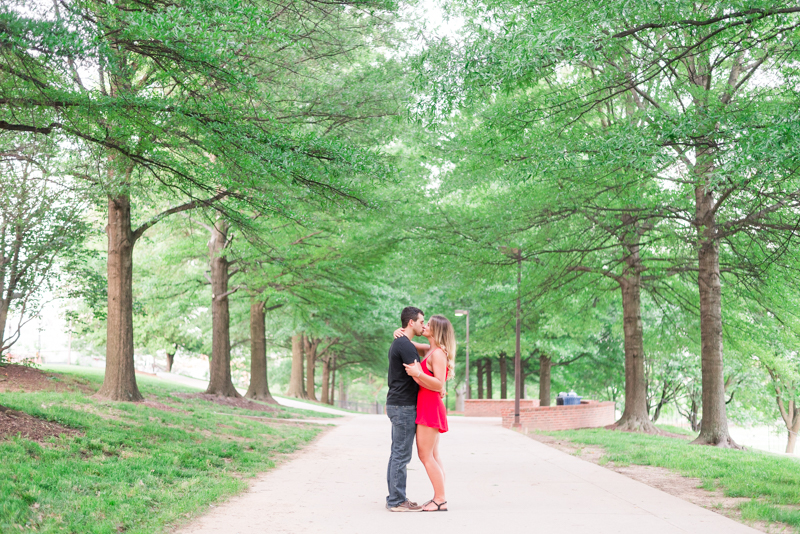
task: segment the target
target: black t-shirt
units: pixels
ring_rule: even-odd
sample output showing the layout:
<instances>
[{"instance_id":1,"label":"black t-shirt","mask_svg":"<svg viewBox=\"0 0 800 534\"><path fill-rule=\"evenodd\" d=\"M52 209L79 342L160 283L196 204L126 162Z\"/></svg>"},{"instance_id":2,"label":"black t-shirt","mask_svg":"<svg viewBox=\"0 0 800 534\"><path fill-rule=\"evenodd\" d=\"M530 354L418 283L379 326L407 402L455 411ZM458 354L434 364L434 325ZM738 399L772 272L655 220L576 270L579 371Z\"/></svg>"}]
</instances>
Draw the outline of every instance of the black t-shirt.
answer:
<instances>
[{"instance_id":1,"label":"black t-shirt","mask_svg":"<svg viewBox=\"0 0 800 534\"><path fill-rule=\"evenodd\" d=\"M418 352L411 341L404 335L393 341L388 354L389 361L387 405L400 406L416 406L419 387L415 381L406 372L403 363L410 364L419 360Z\"/></svg>"}]
</instances>

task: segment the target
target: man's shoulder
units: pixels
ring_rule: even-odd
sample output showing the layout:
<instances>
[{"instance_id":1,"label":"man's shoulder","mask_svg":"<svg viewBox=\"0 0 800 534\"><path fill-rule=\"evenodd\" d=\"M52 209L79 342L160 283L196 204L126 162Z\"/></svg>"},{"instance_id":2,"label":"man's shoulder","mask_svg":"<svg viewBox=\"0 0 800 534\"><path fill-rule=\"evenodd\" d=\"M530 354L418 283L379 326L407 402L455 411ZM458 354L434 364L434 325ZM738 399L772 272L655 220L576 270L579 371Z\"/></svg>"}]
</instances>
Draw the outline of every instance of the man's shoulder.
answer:
<instances>
[{"instance_id":1,"label":"man's shoulder","mask_svg":"<svg viewBox=\"0 0 800 534\"><path fill-rule=\"evenodd\" d=\"M408 347L414 348L413 344L410 341L407 336L403 335L393 340L392 344L390 348L390 353L398 352L402 350L407 350Z\"/></svg>"},{"instance_id":2,"label":"man's shoulder","mask_svg":"<svg viewBox=\"0 0 800 534\"><path fill-rule=\"evenodd\" d=\"M401 346L404 344L411 344L411 342L407 336L403 335L399 337L395 339L394 338L392 345Z\"/></svg>"}]
</instances>

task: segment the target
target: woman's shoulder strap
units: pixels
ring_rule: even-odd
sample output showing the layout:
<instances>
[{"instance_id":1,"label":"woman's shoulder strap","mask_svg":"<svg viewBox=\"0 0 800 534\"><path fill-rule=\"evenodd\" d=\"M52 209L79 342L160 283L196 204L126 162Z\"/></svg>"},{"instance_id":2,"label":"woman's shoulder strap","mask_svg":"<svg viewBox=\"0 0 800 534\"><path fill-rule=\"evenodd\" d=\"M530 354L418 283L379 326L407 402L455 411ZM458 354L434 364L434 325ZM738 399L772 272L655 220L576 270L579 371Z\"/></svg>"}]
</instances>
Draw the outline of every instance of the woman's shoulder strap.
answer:
<instances>
[{"instance_id":1,"label":"woman's shoulder strap","mask_svg":"<svg viewBox=\"0 0 800 534\"><path fill-rule=\"evenodd\" d=\"M439 351L441 351L442 355L446 356L446 354L445 350L441 347L437 347L436 349L431 350L427 357L430 357L437 353Z\"/></svg>"}]
</instances>

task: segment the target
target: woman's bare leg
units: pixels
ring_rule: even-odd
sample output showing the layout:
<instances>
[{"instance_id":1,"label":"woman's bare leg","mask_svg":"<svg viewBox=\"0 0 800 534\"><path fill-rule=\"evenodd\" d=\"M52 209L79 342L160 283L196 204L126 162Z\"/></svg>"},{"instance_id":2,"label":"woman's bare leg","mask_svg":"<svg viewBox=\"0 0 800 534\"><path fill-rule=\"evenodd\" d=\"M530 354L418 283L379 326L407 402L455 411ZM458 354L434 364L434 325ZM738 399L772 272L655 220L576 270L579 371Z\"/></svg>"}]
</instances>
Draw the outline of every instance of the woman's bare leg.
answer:
<instances>
[{"instance_id":1,"label":"woman's bare leg","mask_svg":"<svg viewBox=\"0 0 800 534\"><path fill-rule=\"evenodd\" d=\"M439 435L438 429L429 427L422 425L417 425L417 437L418 454L420 459L424 466L433 486L434 492L433 500L439 503L445 502L444 473L440 465L434 458L434 453ZM422 509L425 510L436 510L436 505L430 503Z\"/></svg>"},{"instance_id":2,"label":"woman's bare leg","mask_svg":"<svg viewBox=\"0 0 800 534\"><path fill-rule=\"evenodd\" d=\"M433 454L434 460L438 463L442 473L443 480L446 485L446 475L444 467L439 455L439 443L441 434L437 432L436 440L434 445Z\"/></svg>"}]
</instances>

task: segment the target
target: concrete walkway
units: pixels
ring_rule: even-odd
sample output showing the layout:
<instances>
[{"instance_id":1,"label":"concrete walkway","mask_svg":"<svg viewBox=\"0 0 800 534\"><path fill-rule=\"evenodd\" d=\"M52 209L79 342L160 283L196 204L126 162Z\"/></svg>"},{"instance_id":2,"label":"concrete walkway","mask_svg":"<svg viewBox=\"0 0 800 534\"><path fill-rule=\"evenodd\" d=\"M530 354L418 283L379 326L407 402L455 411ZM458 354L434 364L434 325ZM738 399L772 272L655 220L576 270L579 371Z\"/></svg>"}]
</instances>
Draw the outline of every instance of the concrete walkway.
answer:
<instances>
[{"instance_id":1,"label":"concrete walkway","mask_svg":"<svg viewBox=\"0 0 800 534\"><path fill-rule=\"evenodd\" d=\"M314 403L300 401L272 394L274 399L280 404L287 407L300 409L318 412L344 416L357 415L346 411L330 407L320 404L312 404Z\"/></svg>"},{"instance_id":2,"label":"concrete walkway","mask_svg":"<svg viewBox=\"0 0 800 534\"><path fill-rule=\"evenodd\" d=\"M449 433L443 435L439 450L447 470L448 499L451 510L447 513L391 513L384 509L386 490L385 474L390 440L390 426L385 416L365 415L349 418L347 422L331 430L291 460L259 478L248 492L213 509L178 532L186 534L307 534L322 533L373 534L407 534L421 530L443 534L487 534L528 531L546 534L690 533L707 534L754 534L758 531L606 469L561 452L501 427L498 419L451 417ZM408 495L421 504L433 494L421 463L415 458L409 466Z\"/></svg>"}]
</instances>

